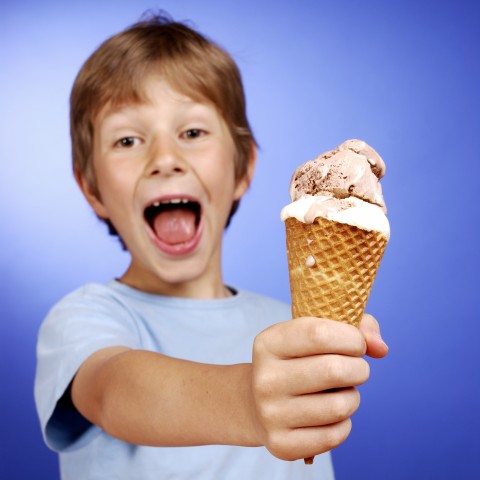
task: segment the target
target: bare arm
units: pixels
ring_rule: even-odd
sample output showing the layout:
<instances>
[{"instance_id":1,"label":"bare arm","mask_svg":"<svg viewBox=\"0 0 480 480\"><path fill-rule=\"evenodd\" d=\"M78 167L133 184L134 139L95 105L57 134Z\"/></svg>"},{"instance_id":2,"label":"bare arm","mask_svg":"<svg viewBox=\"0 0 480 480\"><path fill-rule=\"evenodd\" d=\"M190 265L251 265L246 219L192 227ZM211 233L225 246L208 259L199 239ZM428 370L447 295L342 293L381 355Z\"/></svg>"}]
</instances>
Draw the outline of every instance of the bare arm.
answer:
<instances>
[{"instance_id":1,"label":"bare arm","mask_svg":"<svg viewBox=\"0 0 480 480\"><path fill-rule=\"evenodd\" d=\"M96 352L82 365L74 379L72 387L72 400L77 409L88 419L112 435L130 443L157 446L181 446L211 444L230 444L248 446L259 445L252 420L250 390L251 364L242 364L227 366L203 364L178 359L148 351L127 349L123 347L113 347Z\"/></svg>"},{"instance_id":2,"label":"bare arm","mask_svg":"<svg viewBox=\"0 0 480 480\"><path fill-rule=\"evenodd\" d=\"M248 446L264 445L277 457L288 460L312 456L334 448L348 436L351 426L350 418L359 406L359 393L354 387L368 380L369 366L362 357L366 353L377 358L386 355L387 349L379 337L378 324L372 317L366 315L361 329L329 320L310 318L297 319L275 325L260 333L255 340L253 351L253 363L224 366L196 363L169 357L157 353L116 347L101 350L87 359L75 376L72 387L72 399L77 409L88 419L112 435L125 441L141 445L176 446L211 444L224 444Z\"/></svg>"}]
</instances>

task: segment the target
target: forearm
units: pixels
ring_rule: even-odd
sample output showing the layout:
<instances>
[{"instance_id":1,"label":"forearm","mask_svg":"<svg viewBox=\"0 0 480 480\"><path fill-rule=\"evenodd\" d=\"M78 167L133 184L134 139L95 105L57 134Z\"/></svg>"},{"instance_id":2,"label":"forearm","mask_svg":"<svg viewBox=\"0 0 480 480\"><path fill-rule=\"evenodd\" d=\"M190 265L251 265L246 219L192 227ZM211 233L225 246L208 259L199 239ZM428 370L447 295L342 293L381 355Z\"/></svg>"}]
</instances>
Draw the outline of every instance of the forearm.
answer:
<instances>
[{"instance_id":1,"label":"forearm","mask_svg":"<svg viewBox=\"0 0 480 480\"><path fill-rule=\"evenodd\" d=\"M176 359L148 351L126 350L98 363L94 370L79 373L74 381L73 399L80 411L88 418L110 434L125 441L136 444L162 446L179 446L213 444L227 444L249 446L258 445L251 391L251 364L243 364L227 366L202 364Z\"/></svg>"}]
</instances>

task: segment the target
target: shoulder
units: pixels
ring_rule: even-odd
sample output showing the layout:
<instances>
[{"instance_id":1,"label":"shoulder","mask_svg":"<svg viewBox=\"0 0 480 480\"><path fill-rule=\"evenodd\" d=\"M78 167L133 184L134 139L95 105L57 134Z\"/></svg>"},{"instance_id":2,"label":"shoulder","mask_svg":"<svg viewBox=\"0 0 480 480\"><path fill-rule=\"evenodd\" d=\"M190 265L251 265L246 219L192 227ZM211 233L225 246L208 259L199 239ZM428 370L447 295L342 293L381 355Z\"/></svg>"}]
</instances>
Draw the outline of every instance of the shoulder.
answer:
<instances>
[{"instance_id":1,"label":"shoulder","mask_svg":"<svg viewBox=\"0 0 480 480\"><path fill-rule=\"evenodd\" d=\"M84 285L67 294L54 305L50 311L51 312L65 308L70 308L79 307L83 305L88 305L92 302L99 303L119 303L119 296L113 287L113 283L110 282L106 284L90 283Z\"/></svg>"},{"instance_id":2,"label":"shoulder","mask_svg":"<svg viewBox=\"0 0 480 480\"><path fill-rule=\"evenodd\" d=\"M39 345L46 344L55 344L60 345L82 341L94 343L92 338L94 334L99 338L104 338L107 333L110 337L115 332L116 336L125 339L137 336L137 329L130 310L124 300L111 283L103 285L91 283L83 286L66 295L55 304L49 311L40 328L38 339Z\"/></svg>"},{"instance_id":3,"label":"shoulder","mask_svg":"<svg viewBox=\"0 0 480 480\"><path fill-rule=\"evenodd\" d=\"M115 318L120 320L131 316L128 298L115 286L115 282L112 281L105 284L92 283L86 284L67 294L56 303L49 311L44 321L43 325L48 325L60 321L64 322L68 320L72 321L76 318L88 318L93 317L100 319L104 317L111 319Z\"/></svg>"}]
</instances>

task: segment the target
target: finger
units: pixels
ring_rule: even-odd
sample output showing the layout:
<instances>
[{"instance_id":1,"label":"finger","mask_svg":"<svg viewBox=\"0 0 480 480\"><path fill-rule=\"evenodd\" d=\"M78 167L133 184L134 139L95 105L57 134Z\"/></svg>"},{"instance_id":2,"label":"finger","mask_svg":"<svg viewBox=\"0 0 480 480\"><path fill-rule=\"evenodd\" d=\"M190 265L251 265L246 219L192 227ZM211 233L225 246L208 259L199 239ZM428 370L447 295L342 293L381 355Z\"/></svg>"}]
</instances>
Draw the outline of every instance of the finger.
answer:
<instances>
[{"instance_id":1,"label":"finger","mask_svg":"<svg viewBox=\"0 0 480 480\"><path fill-rule=\"evenodd\" d=\"M368 380L370 372L370 367L366 360L360 357L355 357L340 355L326 354L322 355L291 359L284 361L283 366L277 370L277 384L280 385L284 393L293 396L319 392L336 388L342 388L356 386L363 384Z\"/></svg>"},{"instance_id":2,"label":"finger","mask_svg":"<svg viewBox=\"0 0 480 480\"><path fill-rule=\"evenodd\" d=\"M335 390L293 398L283 404L281 409L278 413L282 415L285 420L285 425L289 428L315 427L333 424L340 422L352 416L359 407L360 403L360 395L357 389L352 387L348 388Z\"/></svg>"},{"instance_id":3,"label":"finger","mask_svg":"<svg viewBox=\"0 0 480 480\"><path fill-rule=\"evenodd\" d=\"M343 442L348 436L351 430L351 420L347 419L337 423L323 426L315 427L300 428L287 431L282 431L269 440L267 447L272 454L284 460L292 461L308 457L312 457L331 450Z\"/></svg>"},{"instance_id":4,"label":"finger","mask_svg":"<svg viewBox=\"0 0 480 480\"><path fill-rule=\"evenodd\" d=\"M378 321L370 314L364 314L359 327L365 338L367 349L366 354L371 357L376 358L382 358L386 356L389 349L388 347L382 338Z\"/></svg>"},{"instance_id":5,"label":"finger","mask_svg":"<svg viewBox=\"0 0 480 480\"><path fill-rule=\"evenodd\" d=\"M330 353L355 356L363 356L366 350L365 339L358 329L351 325L326 319L311 317L303 317L274 325L260 334L257 338L257 347L262 348L280 358L291 358Z\"/></svg>"}]
</instances>

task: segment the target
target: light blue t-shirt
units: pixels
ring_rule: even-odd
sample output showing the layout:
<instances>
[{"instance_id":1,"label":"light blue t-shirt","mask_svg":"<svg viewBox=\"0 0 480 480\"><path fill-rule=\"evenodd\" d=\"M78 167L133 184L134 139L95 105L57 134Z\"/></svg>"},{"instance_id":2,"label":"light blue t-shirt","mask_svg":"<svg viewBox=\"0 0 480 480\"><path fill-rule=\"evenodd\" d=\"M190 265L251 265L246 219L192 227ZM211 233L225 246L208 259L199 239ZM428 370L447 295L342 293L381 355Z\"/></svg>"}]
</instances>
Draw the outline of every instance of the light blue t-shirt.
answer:
<instances>
[{"instance_id":1,"label":"light blue t-shirt","mask_svg":"<svg viewBox=\"0 0 480 480\"><path fill-rule=\"evenodd\" d=\"M168 447L147 447L134 445L115 439L96 426L91 424L75 410L66 391L80 365L95 351L112 346L122 346L159 352L171 356L204 363L227 364L250 362L253 342L256 335L268 326L290 318L290 306L275 300L241 290L231 297L218 300L199 300L159 296L136 290L113 280L105 285L89 284L66 296L50 311L40 330L37 349L38 362L35 384L35 399L44 438L48 446L59 453L62 479L148 480L179 479L212 480L284 479L301 480L313 479L330 480L334 478L330 454L317 456L313 465L304 465L304 461L286 462L275 458L263 447L252 448L232 446Z\"/></svg>"}]
</instances>

